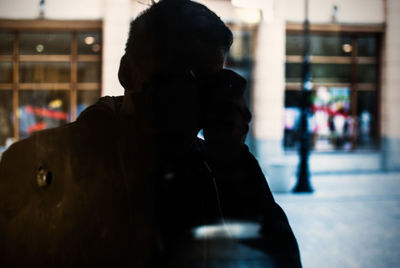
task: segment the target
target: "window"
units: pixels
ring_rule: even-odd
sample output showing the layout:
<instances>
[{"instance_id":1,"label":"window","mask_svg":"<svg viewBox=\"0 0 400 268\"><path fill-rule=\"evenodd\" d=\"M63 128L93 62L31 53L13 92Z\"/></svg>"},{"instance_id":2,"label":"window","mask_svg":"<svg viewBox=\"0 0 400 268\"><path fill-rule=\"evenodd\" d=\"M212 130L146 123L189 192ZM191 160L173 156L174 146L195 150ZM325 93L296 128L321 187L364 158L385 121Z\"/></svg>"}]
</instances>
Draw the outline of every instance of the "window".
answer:
<instances>
[{"instance_id":1,"label":"window","mask_svg":"<svg viewBox=\"0 0 400 268\"><path fill-rule=\"evenodd\" d=\"M251 25L233 24L228 24L228 26L231 30L233 34L233 43L229 51L225 67L233 70L243 76L248 81L246 93L249 94L251 87L254 47L256 35L256 27ZM249 95L245 97L250 97Z\"/></svg>"},{"instance_id":2,"label":"window","mask_svg":"<svg viewBox=\"0 0 400 268\"><path fill-rule=\"evenodd\" d=\"M245 98L248 106L250 110L252 109L251 104L252 75L253 69L253 60L255 48L255 44L257 29L255 25L243 24L228 24L228 26L231 30L233 34L233 43L230 49L227 57L226 64L225 68L231 69L239 74L244 77L247 81L245 94ZM254 150L254 146L252 138L251 127L249 135L247 135L246 143L251 148L249 149Z\"/></svg>"},{"instance_id":3,"label":"window","mask_svg":"<svg viewBox=\"0 0 400 268\"><path fill-rule=\"evenodd\" d=\"M345 151L364 148L376 148L378 139L378 112L377 108L379 72L379 50L380 33L361 31L332 31L320 32L312 31L310 37L311 52L312 98L312 115L309 121L309 125L312 138L311 143L314 150L323 151L341 150ZM284 144L285 148L295 148L298 143L298 127L300 115L300 106L299 99L302 79L303 43L303 36L301 31L295 31L288 29L286 39L286 65L285 74L286 78L285 105L285 133Z\"/></svg>"},{"instance_id":4,"label":"window","mask_svg":"<svg viewBox=\"0 0 400 268\"><path fill-rule=\"evenodd\" d=\"M94 103L101 96L101 56L102 46L101 21L77 21L65 22L45 20L37 21L17 21L1 20L0 25L0 147L8 145L14 141L28 136L35 131L59 126L74 120L84 108Z\"/></svg>"}]
</instances>

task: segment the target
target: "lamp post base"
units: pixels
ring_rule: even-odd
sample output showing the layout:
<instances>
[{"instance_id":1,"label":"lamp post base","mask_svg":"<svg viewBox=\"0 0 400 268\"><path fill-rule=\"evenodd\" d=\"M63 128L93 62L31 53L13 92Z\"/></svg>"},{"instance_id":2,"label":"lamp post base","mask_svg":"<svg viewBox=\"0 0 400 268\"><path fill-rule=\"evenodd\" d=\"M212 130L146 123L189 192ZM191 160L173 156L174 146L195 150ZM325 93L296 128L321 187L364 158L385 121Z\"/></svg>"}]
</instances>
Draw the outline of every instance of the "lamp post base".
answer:
<instances>
[{"instance_id":1,"label":"lamp post base","mask_svg":"<svg viewBox=\"0 0 400 268\"><path fill-rule=\"evenodd\" d=\"M294 189L293 190L294 193L311 193L314 191L311 185L310 180L310 175L308 165L308 156L303 156L299 167L300 169L298 175L298 180L296 185Z\"/></svg>"},{"instance_id":2,"label":"lamp post base","mask_svg":"<svg viewBox=\"0 0 400 268\"><path fill-rule=\"evenodd\" d=\"M310 184L308 182L306 183L298 183L294 189L293 190L294 193L312 193L314 191Z\"/></svg>"}]
</instances>

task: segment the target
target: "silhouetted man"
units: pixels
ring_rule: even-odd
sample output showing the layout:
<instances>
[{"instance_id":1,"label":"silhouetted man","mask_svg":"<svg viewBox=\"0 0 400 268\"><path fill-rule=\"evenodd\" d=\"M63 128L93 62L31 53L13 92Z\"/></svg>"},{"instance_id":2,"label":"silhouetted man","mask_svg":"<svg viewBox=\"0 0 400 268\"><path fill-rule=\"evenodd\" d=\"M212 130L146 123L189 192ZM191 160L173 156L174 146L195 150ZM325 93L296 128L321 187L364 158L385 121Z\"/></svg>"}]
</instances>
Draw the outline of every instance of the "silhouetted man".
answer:
<instances>
[{"instance_id":1,"label":"silhouetted man","mask_svg":"<svg viewBox=\"0 0 400 268\"><path fill-rule=\"evenodd\" d=\"M121 60L119 78L125 90L125 97L104 97L83 112L75 122L59 128L39 132L13 145L4 153L0 168L0 238L0 263L17 265L74 266L80 265L150 267L236 267L240 262L213 262L212 254L232 252L228 259L243 245L263 252L271 259L260 266L249 262L249 266L301 267L297 244L284 212L275 202L260 168L244 143L251 117L243 97L246 81L236 73L223 68L226 54L232 42L232 33L216 15L201 4L182 0L164 0L153 5L132 22L125 53ZM232 228L232 222L260 224L254 239L241 239ZM226 234L203 233L198 230L210 230L209 226L222 227ZM201 129L206 140L196 138ZM204 254L209 249L216 251Z\"/></svg>"}]
</instances>

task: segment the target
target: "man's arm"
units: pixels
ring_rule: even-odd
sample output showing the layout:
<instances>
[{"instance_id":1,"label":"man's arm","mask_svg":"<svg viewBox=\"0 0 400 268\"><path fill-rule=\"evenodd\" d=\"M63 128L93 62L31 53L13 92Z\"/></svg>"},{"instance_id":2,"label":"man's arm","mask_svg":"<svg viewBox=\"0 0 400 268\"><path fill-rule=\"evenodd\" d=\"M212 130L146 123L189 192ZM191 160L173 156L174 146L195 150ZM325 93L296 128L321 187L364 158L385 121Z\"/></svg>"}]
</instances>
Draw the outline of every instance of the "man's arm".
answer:
<instances>
[{"instance_id":1,"label":"man's arm","mask_svg":"<svg viewBox=\"0 0 400 268\"><path fill-rule=\"evenodd\" d=\"M263 236L262 249L274 257L279 267L301 267L300 256L297 243L284 212L274 200L263 173L257 161L244 143L249 128L248 125L251 119L251 114L246 104L244 95L246 80L231 70L222 70L214 82L215 86L211 92L210 99L205 108L204 132L206 157L215 176L221 201L224 217L258 221L262 222L262 232Z\"/></svg>"},{"instance_id":2,"label":"man's arm","mask_svg":"<svg viewBox=\"0 0 400 268\"><path fill-rule=\"evenodd\" d=\"M279 205L275 202L264 175L257 161L249 151L245 145L238 158L225 161L217 161L209 160L217 182L223 213L226 218L256 221L260 221L262 225L261 230L263 238L262 242L257 246L274 258L278 267L301 267L300 255L298 245L287 218L284 212Z\"/></svg>"}]
</instances>

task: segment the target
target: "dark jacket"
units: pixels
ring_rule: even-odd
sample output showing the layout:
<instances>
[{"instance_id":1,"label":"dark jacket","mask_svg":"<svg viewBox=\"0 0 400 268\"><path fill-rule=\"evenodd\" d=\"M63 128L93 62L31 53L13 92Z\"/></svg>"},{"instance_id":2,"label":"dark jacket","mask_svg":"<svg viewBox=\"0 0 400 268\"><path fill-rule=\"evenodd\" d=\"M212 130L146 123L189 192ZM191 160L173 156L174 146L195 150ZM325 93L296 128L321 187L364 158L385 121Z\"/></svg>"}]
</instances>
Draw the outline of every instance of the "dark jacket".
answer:
<instances>
[{"instance_id":1,"label":"dark jacket","mask_svg":"<svg viewBox=\"0 0 400 268\"><path fill-rule=\"evenodd\" d=\"M123 119L119 113L122 97L106 97L83 112L77 121L58 128L37 132L30 137L14 144L3 154L0 166L0 267L33 266L104 266L161 267L172 259L169 254L173 251L174 238L200 225L213 223L223 220L248 220L262 223L261 238L249 246L260 250L271 256L280 267L300 267L300 257L296 241L283 211L275 202L260 168L254 157L245 149L235 163L214 163L207 158L206 149L201 141L172 174L169 170L154 170L152 148L141 131L133 131L128 138L123 135L127 120L135 127L135 119ZM147 180L142 178L156 178Z\"/></svg>"}]
</instances>

